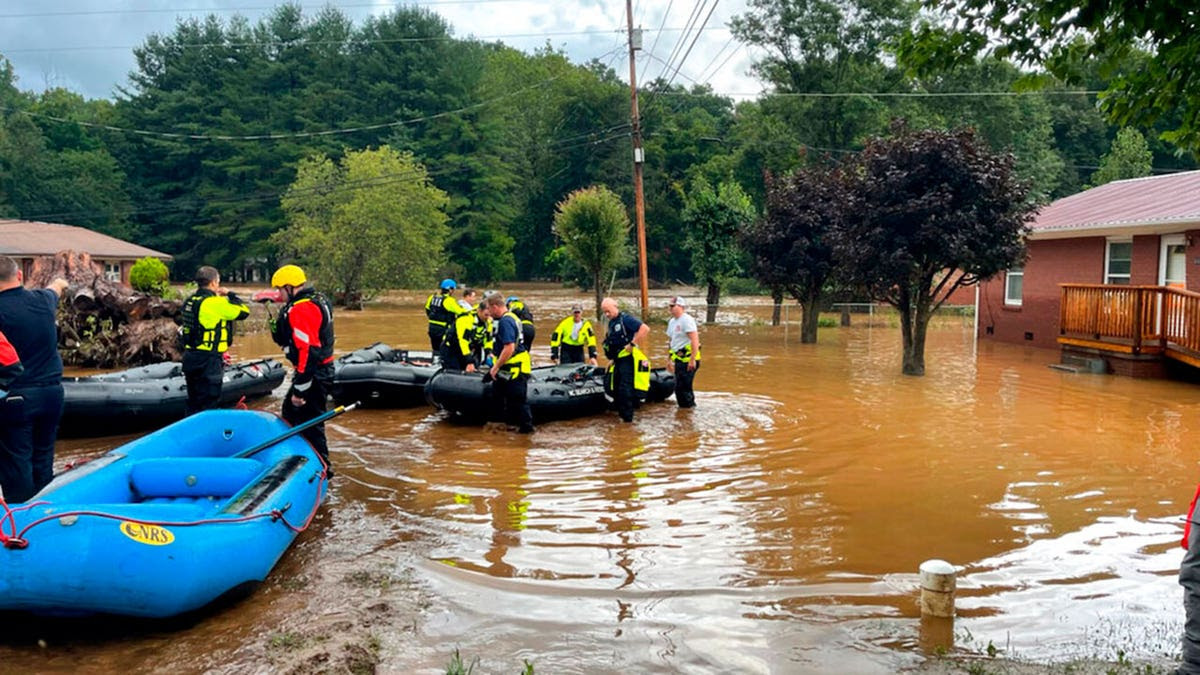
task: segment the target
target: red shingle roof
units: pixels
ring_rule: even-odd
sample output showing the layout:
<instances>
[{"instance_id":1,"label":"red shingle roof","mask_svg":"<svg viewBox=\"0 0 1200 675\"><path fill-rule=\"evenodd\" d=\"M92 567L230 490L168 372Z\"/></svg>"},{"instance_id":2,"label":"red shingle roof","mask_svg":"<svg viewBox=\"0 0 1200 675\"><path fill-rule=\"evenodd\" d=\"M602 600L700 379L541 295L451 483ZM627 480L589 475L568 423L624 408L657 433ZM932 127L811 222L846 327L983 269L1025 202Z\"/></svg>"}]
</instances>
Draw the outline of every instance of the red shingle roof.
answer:
<instances>
[{"instance_id":1,"label":"red shingle roof","mask_svg":"<svg viewBox=\"0 0 1200 675\"><path fill-rule=\"evenodd\" d=\"M1116 181L1060 199L1043 208L1031 225L1033 235L1058 232L1065 236L1071 231L1121 228L1138 229L1147 227L1200 224L1200 170L1172 174Z\"/></svg>"},{"instance_id":2,"label":"red shingle roof","mask_svg":"<svg viewBox=\"0 0 1200 675\"><path fill-rule=\"evenodd\" d=\"M170 261L170 255L84 228L70 225L18 220L0 220L0 254L15 257L25 257L53 255L62 250L86 251L94 258L138 259L144 257L153 257Z\"/></svg>"}]
</instances>

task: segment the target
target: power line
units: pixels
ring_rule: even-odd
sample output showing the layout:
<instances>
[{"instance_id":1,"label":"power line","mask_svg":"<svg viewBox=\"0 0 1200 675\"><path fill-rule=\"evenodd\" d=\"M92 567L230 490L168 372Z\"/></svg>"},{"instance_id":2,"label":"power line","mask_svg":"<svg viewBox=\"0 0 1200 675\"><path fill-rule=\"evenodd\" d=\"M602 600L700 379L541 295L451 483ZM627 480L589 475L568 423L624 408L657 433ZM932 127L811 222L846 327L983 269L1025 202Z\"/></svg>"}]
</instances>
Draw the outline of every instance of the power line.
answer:
<instances>
[{"instance_id":1,"label":"power line","mask_svg":"<svg viewBox=\"0 0 1200 675\"><path fill-rule=\"evenodd\" d=\"M705 73L708 73L710 69L724 53L725 51L736 39L736 35L731 35L730 37L704 68L699 71L698 77L706 82L721 69L719 68L712 71L706 79ZM723 62L721 67L725 66Z\"/></svg>"},{"instance_id":2,"label":"power line","mask_svg":"<svg viewBox=\"0 0 1200 675\"><path fill-rule=\"evenodd\" d=\"M0 106L0 110L23 115L34 118L46 119L61 123L102 130L170 140L187 141L251 141L311 138L348 134L406 126L449 116L475 109L522 94L533 89L544 86L564 76L557 75L540 82L493 98L456 109L410 119L346 128L306 132L280 133L245 135L192 134L121 127L113 125L88 122L76 120L4 106ZM607 53L596 58L603 58Z\"/></svg>"},{"instance_id":3,"label":"power line","mask_svg":"<svg viewBox=\"0 0 1200 675\"><path fill-rule=\"evenodd\" d=\"M659 74L657 79L662 80L669 71L670 67L683 44L687 41L687 37L695 23L703 7L707 0L698 0L694 4L687 21L684 30L670 52L667 59L667 64Z\"/></svg>"},{"instance_id":4,"label":"power line","mask_svg":"<svg viewBox=\"0 0 1200 675\"><path fill-rule=\"evenodd\" d=\"M1028 91L969 91L947 92L772 92L768 91L750 92L725 92L699 93L684 91L663 91L658 94L665 96L698 96L717 95L729 97L804 98L837 98L858 97L903 98L1000 97L1046 95L1097 95L1104 92L1098 90L1032 90Z\"/></svg>"},{"instance_id":5,"label":"power line","mask_svg":"<svg viewBox=\"0 0 1200 675\"><path fill-rule=\"evenodd\" d=\"M702 33L718 4L718 0L714 0L709 10L700 26L696 31L691 43L683 54L675 68L675 72L667 83L666 87L669 88L670 85L678 75L682 67L698 41Z\"/></svg>"},{"instance_id":6,"label":"power line","mask_svg":"<svg viewBox=\"0 0 1200 675\"><path fill-rule=\"evenodd\" d=\"M664 30L665 23L669 17L670 12L673 5L673 0L669 0L667 8L664 14L659 28L654 41L648 53L649 54L653 53Z\"/></svg>"},{"instance_id":7,"label":"power line","mask_svg":"<svg viewBox=\"0 0 1200 675\"><path fill-rule=\"evenodd\" d=\"M623 29L589 29L573 31L555 31L484 35L470 35L462 37L448 35L394 38L327 40L264 41L189 43L172 44L173 47L185 49L204 48L276 47L341 46L380 44L398 44L466 40L484 41L523 38L541 38L569 36L616 34L624 33ZM142 48L146 45L93 45L91 46L72 46L38 47L3 49L3 54L81 51L130 50ZM665 32L681 32L684 28L664 28ZM706 30L730 30L723 26L713 26Z\"/></svg>"},{"instance_id":8,"label":"power line","mask_svg":"<svg viewBox=\"0 0 1200 675\"><path fill-rule=\"evenodd\" d=\"M323 185L294 192L291 188L282 190L264 190L240 196L216 200L198 197L185 197L168 203L134 209L125 214L130 217L160 215L213 206L233 206L255 204L277 200L290 193L295 194L324 190ZM628 137L628 131L610 133L629 125L625 123L602 129L537 143L537 147L560 152L586 146L597 146L615 139ZM423 176L430 178L452 175L469 171L470 167L463 167L433 171L414 170L393 174L385 174L343 183L337 190L360 189L387 185ZM22 217L27 220L41 220L66 218L83 219L108 215L92 210L73 211L37 214ZM589 136L602 136L599 138L586 138Z\"/></svg>"},{"instance_id":9,"label":"power line","mask_svg":"<svg viewBox=\"0 0 1200 675\"><path fill-rule=\"evenodd\" d=\"M268 11L278 9L282 5L268 6L220 7L170 8L141 8L57 11L11 14L0 14L0 19L82 16L178 13L198 13L209 14L251 11ZM405 5L433 7L444 5L489 4L519 2L523 0L440 0L432 1L406 0ZM302 10L320 10L331 6L335 9L380 8L379 3L366 3L336 4L329 3L322 5L296 6Z\"/></svg>"}]
</instances>

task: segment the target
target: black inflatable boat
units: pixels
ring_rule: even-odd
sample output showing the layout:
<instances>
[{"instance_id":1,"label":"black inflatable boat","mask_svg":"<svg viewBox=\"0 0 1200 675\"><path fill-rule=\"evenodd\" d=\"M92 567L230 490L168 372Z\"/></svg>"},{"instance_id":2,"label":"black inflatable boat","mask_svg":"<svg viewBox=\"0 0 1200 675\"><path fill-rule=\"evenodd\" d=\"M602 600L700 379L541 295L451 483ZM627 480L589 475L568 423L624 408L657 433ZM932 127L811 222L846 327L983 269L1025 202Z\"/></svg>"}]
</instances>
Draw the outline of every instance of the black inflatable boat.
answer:
<instances>
[{"instance_id":1,"label":"black inflatable boat","mask_svg":"<svg viewBox=\"0 0 1200 675\"><path fill-rule=\"evenodd\" d=\"M605 368L576 364L533 368L528 386L527 398L535 421L576 418L604 412L610 406L605 390ZM433 376L426 387L426 394L430 403L466 419L479 422L494 417L495 409L491 396L492 385L478 373L444 370ZM674 376L662 368L652 369L649 390L646 394L646 400L652 402L662 401L671 396L674 390Z\"/></svg>"},{"instance_id":2,"label":"black inflatable boat","mask_svg":"<svg viewBox=\"0 0 1200 675\"><path fill-rule=\"evenodd\" d=\"M429 351L413 351L393 349L384 343L376 343L370 346L354 351L335 360L333 385L331 395L340 405L359 401L365 407L410 407L425 404L424 389L428 381L440 368L440 360Z\"/></svg>"},{"instance_id":3,"label":"black inflatable boat","mask_svg":"<svg viewBox=\"0 0 1200 675\"><path fill-rule=\"evenodd\" d=\"M65 403L59 429L59 437L104 436L160 427L186 416L187 388L181 364L177 362L166 362L148 366L87 377L63 377ZM284 381L285 373L283 365L272 358L227 365L224 372L220 407L229 407L243 398L250 399L267 395Z\"/></svg>"}]
</instances>

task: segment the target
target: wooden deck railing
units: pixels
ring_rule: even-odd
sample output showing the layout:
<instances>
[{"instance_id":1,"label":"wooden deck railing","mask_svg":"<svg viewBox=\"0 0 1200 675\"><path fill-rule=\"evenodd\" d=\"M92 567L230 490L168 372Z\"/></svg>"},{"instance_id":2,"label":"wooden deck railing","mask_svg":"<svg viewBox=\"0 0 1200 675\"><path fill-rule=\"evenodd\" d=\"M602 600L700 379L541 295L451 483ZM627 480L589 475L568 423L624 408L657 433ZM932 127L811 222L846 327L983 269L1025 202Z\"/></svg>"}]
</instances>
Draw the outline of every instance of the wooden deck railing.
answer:
<instances>
[{"instance_id":1,"label":"wooden deck railing","mask_svg":"<svg viewBox=\"0 0 1200 675\"><path fill-rule=\"evenodd\" d=\"M1107 345L1116 350L1138 354L1150 352L1166 353L1170 356L1187 356L1189 362L1200 356L1200 294L1172 287L1087 284L1061 284L1060 325L1060 339L1093 342L1102 348Z\"/></svg>"}]
</instances>

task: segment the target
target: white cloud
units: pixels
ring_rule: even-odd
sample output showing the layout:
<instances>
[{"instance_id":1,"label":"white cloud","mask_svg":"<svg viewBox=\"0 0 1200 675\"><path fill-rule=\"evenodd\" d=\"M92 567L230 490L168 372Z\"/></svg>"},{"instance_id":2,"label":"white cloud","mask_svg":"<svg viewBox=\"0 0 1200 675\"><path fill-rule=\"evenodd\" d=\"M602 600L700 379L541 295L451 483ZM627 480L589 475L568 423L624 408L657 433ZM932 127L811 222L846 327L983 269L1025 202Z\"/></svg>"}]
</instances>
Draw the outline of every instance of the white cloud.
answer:
<instances>
[{"instance_id":1,"label":"white cloud","mask_svg":"<svg viewBox=\"0 0 1200 675\"><path fill-rule=\"evenodd\" d=\"M22 89L38 91L59 85L91 98L112 97L135 67L132 47L142 43L150 33L171 33L179 17L202 16L211 11L228 20L237 11L255 21L266 11L246 8L269 4L260 0L137 0L7 0L0 7L0 54L12 61ZM422 2L446 18L457 35L495 39L528 52L550 43L580 63L603 56L623 79L628 75L628 61L624 46L624 3L617 0L489 0L470 2L455 0L438 4ZM709 83L719 92L757 92L762 86L748 74L751 59L747 49L734 41L719 57L718 52L729 42L728 19L745 10L744 0L735 0L719 4L675 78L677 84ZM634 15L645 31L644 50L639 59L639 82L665 73L664 62L680 41L694 3L671 3L671 15L663 21L668 3L657 0L639 0L634 3ZM396 2L360 0L332 0L331 4L358 21L390 10ZM315 12L320 5L301 0L306 11ZM657 36L654 59L647 54ZM683 44L676 50L678 59L688 45ZM199 11L178 12L181 7ZM709 72L724 62L719 71Z\"/></svg>"}]
</instances>

